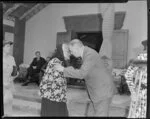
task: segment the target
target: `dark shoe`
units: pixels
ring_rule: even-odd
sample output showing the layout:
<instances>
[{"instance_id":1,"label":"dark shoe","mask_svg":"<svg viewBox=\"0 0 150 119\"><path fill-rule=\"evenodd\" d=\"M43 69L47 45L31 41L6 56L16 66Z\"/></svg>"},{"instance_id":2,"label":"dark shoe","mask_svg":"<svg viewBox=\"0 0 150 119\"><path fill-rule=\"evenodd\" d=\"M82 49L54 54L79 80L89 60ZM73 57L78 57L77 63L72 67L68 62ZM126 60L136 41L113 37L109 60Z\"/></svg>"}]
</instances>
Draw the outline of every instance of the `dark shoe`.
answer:
<instances>
[{"instance_id":1,"label":"dark shoe","mask_svg":"<svg viewBox=\"0 0 150 119\"><path fill-rule=\"evenodd\" d=\"M23 86L27 86L28 85L30 81L26 81L26 82L21 85Z\"/></svg>"}]
</instances>

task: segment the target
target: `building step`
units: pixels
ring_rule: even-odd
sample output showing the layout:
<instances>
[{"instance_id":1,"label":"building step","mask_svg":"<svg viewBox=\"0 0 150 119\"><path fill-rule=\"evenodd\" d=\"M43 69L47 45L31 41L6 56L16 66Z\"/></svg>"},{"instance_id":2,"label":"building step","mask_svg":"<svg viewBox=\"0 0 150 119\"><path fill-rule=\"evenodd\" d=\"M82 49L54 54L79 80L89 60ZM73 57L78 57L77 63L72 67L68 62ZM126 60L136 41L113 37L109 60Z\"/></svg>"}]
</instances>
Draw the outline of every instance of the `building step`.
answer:
<instances>
[{"instance_id":1,"label":"building step","mask_svg":"<svg viewBox=\"0 0 150 119\"><path fill-rule=\"evenodd\" d=\"M29 101L22 100L18 99L14 99L13 102L13 109L15 112L20 111L26 113L24 114L28 114L31 115L31 114L36 116L40 115L41 103Z\"/></svg>"},{"instance_id":2,"label":"building step","mask_svg":"<svg viewBox=\"0 0 150 119\"><path fill-rule=\"evenodd\" d=\"M12 117L41 117L39 116L41 115L32 113L24 112L24 111L13 108L13 112Z\"/></svg>"},{"instance_id":3,"label":"building step","mask_svg":"<svg viewBox=\"0 0 150 119\"><path fill-rule=\"evenodd\" d=\"M39 89L38 87L31 87L30 85L26 87L24 87L17 85L16 90L16 91L14 94L14 102L13 106L14 114L22 116L40 116L41 102L41 98L38 93ZM86 108L87 102L90 101L88 97L87 93L85 89L81 89L71 88L68 87L67 94L67 98L68 100L67 105L70 117L71 116L84 116ZM128 97L126 96L115 95L113 98L110 110L110 116L115 117L124 117L126 108L129 104L130 103L129 99L129 95Z\"/></svg>"},{"instance_id":4,"label":"building step","mask_svg":"<svg viewBox=\"0 0 150 119\"><path fill-rule=\"evenodd\" d=\"M28 101L34 102L41 103L41 98L33 97L28 96L28 97L22 94L23 95L18 94L14 94L13 96L15 100L16 99Z\"/></svg>"},{"instance_id":5,"label":"building step","mask_svg":"<svg viewBox=\"0 0 150 119\"><path fill-rule=\"evenodd\" d=\"M14 113L17 117L17 115L20 116L40 116L41 103L31 101L27 101L19 99L14 99L13 110L16 113ZM86 104L84 103L78 103L72 102L74 103L69 103L67 106L69 113L70 116L85 116ZM114 117L124 117L125 115L125 110L124 108L112 107L112 106L110 107L109 116Z\"/></svg>"},{"instance_id":6,"label":"building step","mask_svg":"<svg viewBox=\"0 0 150 119\"><path fill-rule=\"evenodd\" d=\"M109 112L109 117L125 117L126 115L126 110L122 108L120 108L110 107Z\"/></svg>"}]
</instances>

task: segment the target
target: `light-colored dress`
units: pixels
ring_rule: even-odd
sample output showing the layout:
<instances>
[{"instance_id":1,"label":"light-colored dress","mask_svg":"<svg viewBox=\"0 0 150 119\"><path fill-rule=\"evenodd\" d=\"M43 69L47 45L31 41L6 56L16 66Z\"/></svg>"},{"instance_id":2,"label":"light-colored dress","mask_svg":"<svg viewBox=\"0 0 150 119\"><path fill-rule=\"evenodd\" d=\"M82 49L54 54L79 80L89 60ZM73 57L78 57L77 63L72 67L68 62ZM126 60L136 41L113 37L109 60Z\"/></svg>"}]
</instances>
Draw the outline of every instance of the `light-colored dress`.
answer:
<instances>
[{"instance_id":1,"label":"light-colored dress","mask_svg":"<svg viewBox=\"0 0 150 119\"><path fill-rule=\"evenodd\" d=\"M4 110L4 115L9 115L9 117L12 113L13 95L14 88L13 81L13 76L12 78L11 74L13 71L13 66L16 66L16 64L13 56L9 56L6 58L7 57L3 57L3 94Z\"/></svg>"}]
</instances>

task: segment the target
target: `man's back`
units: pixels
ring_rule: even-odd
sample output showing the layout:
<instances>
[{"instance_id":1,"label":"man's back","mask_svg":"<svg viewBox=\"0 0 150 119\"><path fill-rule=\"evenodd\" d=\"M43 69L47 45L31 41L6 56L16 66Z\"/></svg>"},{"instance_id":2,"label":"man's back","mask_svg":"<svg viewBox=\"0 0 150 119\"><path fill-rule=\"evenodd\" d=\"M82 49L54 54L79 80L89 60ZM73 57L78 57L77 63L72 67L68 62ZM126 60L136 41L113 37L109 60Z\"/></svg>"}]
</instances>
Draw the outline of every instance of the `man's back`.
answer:
<instances>
[{"instance_id":1,"label":"man's back","mask_svg":"<svg viewBox=\"0 0 150 119\"><path fill-rule=\"evenodd\" d=\"M94 50L88 47L85 47L83 55L83 62L88 62L92 64L93 65L90 65L89 70L85 78L85 79L87 86L89 92L93 101L97 101L102 99L107 98L112 96L114 92L113 93L114 89L114 85L112 77L110 73L106 68L99 54ZM91 61L86 61L89 60Z\"/></svg>"},{"instance_id":2,"label":"man's back","mask_svg":"<svg viewBox=\"0 0 150 119\"><path fill-rule=\"evenodd\" d=\"M114 92L114 85L113 80L111 75L108 71L104 65L104 64L101 59L100 55L94 50L90 48L85 46L84 48L83 55L83 63L80 69L75 69L72 67L68 67L64 68L64 76L67 77L82 79L85 79L86 84L92 100L95 102L111 97L113 97L112 96Z\"/></svg>"}]
</instances>

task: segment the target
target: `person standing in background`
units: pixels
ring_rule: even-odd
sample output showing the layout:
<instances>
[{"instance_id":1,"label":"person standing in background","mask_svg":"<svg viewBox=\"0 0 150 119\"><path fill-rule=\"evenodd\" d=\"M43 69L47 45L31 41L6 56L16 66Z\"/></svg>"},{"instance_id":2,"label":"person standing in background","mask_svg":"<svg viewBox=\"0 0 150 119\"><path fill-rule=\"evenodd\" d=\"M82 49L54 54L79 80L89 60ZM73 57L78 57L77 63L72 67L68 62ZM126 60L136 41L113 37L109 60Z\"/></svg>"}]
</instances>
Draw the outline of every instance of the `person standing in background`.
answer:
<instances>
[{"instance_id":1,"label":"person standing in background","mask_svg":"<svg viewBox=\"0 0 150 119\"><path fill-rule=\"evenodd\" d=\"M137 57L133 59L130 60L130 63L124 75L128 86L131 94L131 100L130 104L129 113L127 118L146 118L148 112L147 111L147 40L145 40L140 43L144 46L144 47L143 51L140 51Z\"/></svg>"},{"instance_id":2,"label":"person standing in background","mask_svg":"<svg viewBox=\"0 0 150 119\"><path fill-rule=\"evenodd\" d=\"M23 86L27 86L29 83L34 82L36 82L39 86L39 79L40 81L39 77L40 79L39 74L40 72L42 67L46 62L44 58L42 57L41 56L40 51L36 51L35 53L36 57L35 57L30 65L30 66L27 70L27 76L26 77L27 81L21 85Z\"/></svg>"},{"instance_id":3,"label":"person standing in background","mask_svg":"<svg viewBox=\"0 0 150 119\"><path fill-rule=\"evenodd\" d=\"M46 60L45 64L41 67L41 72L40 72L43 77L43 73L44 73L49 61L51 60L53 55L55 52L53 51L54 52L50 52L46 59Z\"/></svg>"},{"instance_id":4,"label":"person standing in background","mask_svg":"<svg viewBox=\"0 0 150 119\"><path fill-rule=\"evenodd\" d=\"M51 57L48 56L46 59L46 63L42 66L39 76L39 85L41 81L44 74L49 61L51 60Z\"/></svg>"},{"instance_id":5,"label":"person standing in background","mask_svg":"<svg viewBox=\"0 0 150 119\"><path fill-rule=\"evenodd\" d=\"M46 59L46 63L42 66L39 76L39 85L41 81L44 74L49 61L51 60L53 55L55 52L55 51L51 52L50 52Z\"/></svg>"},{"instance_id":6,"label":"person standing in background","mask_svg":"<svg viewBox=\"0 0 150 119\"><path fill-rule=\"evenodd\" d=\"M10 55L10 49L13 43L13 42L5 40L3 40L3 97L4 101L3 99L4 105L4 116L11 116L12 114L13 97L13 93L14 89L13 79L17 77L18 75L18 73L16 69L14 74L13 71L14 68L15 70L16 64L13 56Z\"/></svg>"}]
</instances>

